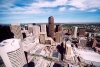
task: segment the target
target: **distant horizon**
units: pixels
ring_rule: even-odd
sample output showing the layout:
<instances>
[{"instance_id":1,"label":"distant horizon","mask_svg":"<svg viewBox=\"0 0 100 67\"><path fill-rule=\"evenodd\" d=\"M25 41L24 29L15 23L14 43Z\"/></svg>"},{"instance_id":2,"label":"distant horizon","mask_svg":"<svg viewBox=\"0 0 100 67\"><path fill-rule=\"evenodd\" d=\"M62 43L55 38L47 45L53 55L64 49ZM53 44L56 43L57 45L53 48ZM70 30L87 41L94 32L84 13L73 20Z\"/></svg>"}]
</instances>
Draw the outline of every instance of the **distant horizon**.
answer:
<instances>
[{"instance_id":1,"label":"distant horizon","mask_svg":"<svg viewBox=\"0 0 100 67\"><path fill-rule=\"evenodd\" d=\"M100 24L100 22L94 22L96 23L92 22L88 22L80 23L71 22L67 23L69 22L65 23L61 22L62 23L54 22L54 24ZM0 25L6 25L9 24L7 25L11 24L15 24L13 23L0 23ZM48 24L48 22L43 22L45 23L34 23L37 24ZM34 24L32 23L18 23L21 24Z\"/></svg>"}]
</instances>

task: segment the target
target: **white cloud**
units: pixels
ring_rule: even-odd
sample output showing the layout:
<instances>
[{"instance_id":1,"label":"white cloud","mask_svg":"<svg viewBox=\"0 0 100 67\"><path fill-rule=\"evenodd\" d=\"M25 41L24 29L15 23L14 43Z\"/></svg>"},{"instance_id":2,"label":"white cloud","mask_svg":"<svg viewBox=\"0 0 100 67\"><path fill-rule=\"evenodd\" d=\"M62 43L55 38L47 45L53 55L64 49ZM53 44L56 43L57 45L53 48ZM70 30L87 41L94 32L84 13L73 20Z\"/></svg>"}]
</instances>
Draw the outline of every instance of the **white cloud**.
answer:
<instances>
[{"instance_id":1,"label":"white cloud","mask_svg":"<svg viewBox=\"0 0 100 67\"><path fill-rule=\"evenodd\" d=\"M93 1L89 0L71 0L66 4L72 6L73 6L77 8L82 11L89 9L100 8L100 0L91 0Z\"/></svg>"},{"instance_id":2,"label":"white cloud","mask_svg":"<svg viewBox=\"0 0 100 67\"><path fill-rule=\"evenodd\" d=\"M96 12L97 10L98 9L93 9L89 11L87 12Z\"/></svg>"},{"instance_id":3,"label":"white cloud","mask_svg":"<svg viewBox=\"0 0 100 67\"><path fill-rule=\"evenodd\" d=\"M48 1L42 1L44 0L40 1L41 0L38 1L33 3L28 6L23 7L19 7L17 6L13 8L10 8L10 5L6 8L8 8L8 10L0 13L1 14L34 14L45 13L49 13L53 10L51 9L52 10L47 10L44 8L41 7L54 7L66 5L67 1L68 0L56 0L52 2ZM11 2L9 3L13 5L14 5L13 2Z\"/></svg>"},{"instance_id":4,"label":"white cloud","mask_svg":"<svg viewBox=\"0 0 100 67\"><path fill-rule=\"evenodd\" d=\"M67 9L72 11L77 9L76 8L72 8L74 7Z\"/></svg>"},{"instance_id":5,"label":"white cloud","mask_svg":"<svg viewBox=\"0 0 100 67\"><path fill-rule=\"evenodd\" d=\"M55 7L59 6L66 5L66 4L68 0L56 0L52 2L46 1L39 1L35 3L32 3L32 6L41 7Z\"/></svg>"},{"instance_id":6,"label":"white cloud","mask_svg":"<svg viewBox=\"0 0 100 67\"><path fill-rule=\"evenodd\" d=\"M15 0L9 0L11 1L6 0L2 0L2 4L0 4L0 8L5 7L9 9L7 10L0 9L0 11L3 11L1 12L0 13L1 15L2 13L5 14L33 14L46 13L50 13L51 11L55 11L51 8L49 9L51 10L48 10L42 7L53 7L62 6L66 6L64 7L62 7L58 9L58 10L62 12L66 10L66 8L65 7L69 8L68 7L70 6L71 7L67 10L78 10L82 11L87 10L88 11L89 9L89 12L93 12L97 11L93 9L100 9L100 0L91 0L93 1L89 0L59 0L49 1L43 0L39 0L36 2L34 2L28 5L29 6L19 7L17 6L13 8L10 8L10 6L14 6L14 4Z\"/></svg>"},{"instance_id":7,"label":"white cloud","mask_svg":"<svg viewBox=\"0 0 100 67\"><path fill-rule=\"evenodd\" d=\"M13 4L15 0L0 0L0 8L9 8L7 7L13 6Z\"/></svg>"},{"instance_id":8,"label":"white cloud","mask_svg":"<svg viewBox=\"0 0 100 67\"><path fill-rule=\"evenodd\" d=\"M58 9L60 10L58 11L62 12L66 10L66 8L64 7L62 7Z\"/></svg>"}]
</instances>

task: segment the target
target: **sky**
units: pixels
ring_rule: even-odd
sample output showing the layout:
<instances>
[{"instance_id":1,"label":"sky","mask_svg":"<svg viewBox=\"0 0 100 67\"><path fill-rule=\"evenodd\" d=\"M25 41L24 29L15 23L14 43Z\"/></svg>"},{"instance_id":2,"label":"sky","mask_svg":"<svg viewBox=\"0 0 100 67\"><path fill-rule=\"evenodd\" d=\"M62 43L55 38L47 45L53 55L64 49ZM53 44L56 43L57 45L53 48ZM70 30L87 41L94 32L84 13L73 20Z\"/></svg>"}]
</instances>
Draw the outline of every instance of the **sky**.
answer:
<instances>
[{"instance_id":1,"label":"sky","mask_svg":"<svg viewBox=\"0 0 100 67\"><path fill-rule=\"evenodd\" d=\"M0 24L13 23L48 23L48 18L49 16L53 16L54 18L54 22L57 23L89 23L100 22L100 0L0 0Z\"/></svg>"}]
</instances>

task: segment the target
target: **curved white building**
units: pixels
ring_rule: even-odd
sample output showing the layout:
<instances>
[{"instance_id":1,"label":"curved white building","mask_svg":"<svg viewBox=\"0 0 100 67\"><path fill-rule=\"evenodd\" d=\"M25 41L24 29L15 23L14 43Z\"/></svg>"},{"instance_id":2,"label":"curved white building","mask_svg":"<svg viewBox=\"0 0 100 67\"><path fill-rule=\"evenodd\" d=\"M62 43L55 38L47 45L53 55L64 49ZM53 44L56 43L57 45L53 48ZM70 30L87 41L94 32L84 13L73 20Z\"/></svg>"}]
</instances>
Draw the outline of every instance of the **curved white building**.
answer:
<instances>
[{"instance_id":1,"label":"curved white building","mask_svg":"<svg viewBox=\"0 0 100 67\"><path fill-rule=\"evenodd\" d=\"M9 39L2 41L0 44L0 55L4 62L6 66L7 67L27 67L27 63L26 60L23 49L22 50L21 40L19 39Z\"/></svg>"}]
</instances>

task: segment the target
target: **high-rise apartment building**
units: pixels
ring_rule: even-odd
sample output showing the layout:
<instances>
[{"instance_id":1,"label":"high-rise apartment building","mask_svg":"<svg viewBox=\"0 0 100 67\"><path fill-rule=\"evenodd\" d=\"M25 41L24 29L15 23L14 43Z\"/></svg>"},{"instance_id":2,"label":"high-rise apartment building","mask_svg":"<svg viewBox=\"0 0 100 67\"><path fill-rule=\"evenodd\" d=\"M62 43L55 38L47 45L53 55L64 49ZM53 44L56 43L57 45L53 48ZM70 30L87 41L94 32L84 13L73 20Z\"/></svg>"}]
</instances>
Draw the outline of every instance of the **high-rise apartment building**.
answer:
<instances>
[{"instance_id":1,"label":"high-rise apartment building","mask_svg":"<svg viewBox=\"0 0 100 67\"><path fill-rule=\"evenodd\" d=\"M11 24L10 29L13 34L14 34L15 38L17 38L23 40L23 36L21 32L21 28L20 24Z\"/></svg>"},{"instance_id":2,"label":"high-rise apartment building","mask_svg":"<svg viewBox=\"0 0 100 67\"><path fill-rule=\"evenodd\" d=\"M55 42L56 41L58 43L60 43L60 32L56 32Z\"/></svg>"},{"instance_id":3,"label":"high-rise apartment building","mask_svg":"<svg viewBox=\"0 0 100 67\"><path fill-rule=\"evenodd\" d=\"M36 25L33 25L33 35L37 38L39 38L40 34L40 27Z\"/></svg>"},{"instance_id":4,"label":"high-rise apartment building","mask_svg":"<svg viewBox=\"0 0 100 67\"><path fill-rule=\"evenodd\" d=\"M79 34L80 37L84 37L85 35L85 29L80 29Z\"/></svg>"},{"instance_id":5,"label":"high-rise apartment building","mask_svg":"<svg viewBox=\"0 0 100 67\"><path fill-rule=\"evenodd\" d=\"M72 36L73 38L77 38L77 31L78 27L77 26L73 26L72 29Z\"/></svg>"},{"instance_id":6,"label":"high-rise apartment building","mask_svg":"<svg viewBox=\"0 0 100 67\"><path fill-rule=\"evenodd\" d=\"M49 24L48 25L49 29L47 30L49 30L48 32L49 38L50 36L53 40L54 36L54 17L52 16L51 15L48 19Z\"/></svg>"},{"instance_id":7,"label":"high-rise apartment building","mask_svg":"<svg viewBox=\"0 0 100 67\"><path fill-rule=\"evenodd\" d=\"M0 55L6 66L7 67L27 67L27 62L26 61L24 52L22 48L21 41L20 39L16 39L12 38L14 39L9 39L5 40L0 43Z\"/></svg>"}]
</instances>

